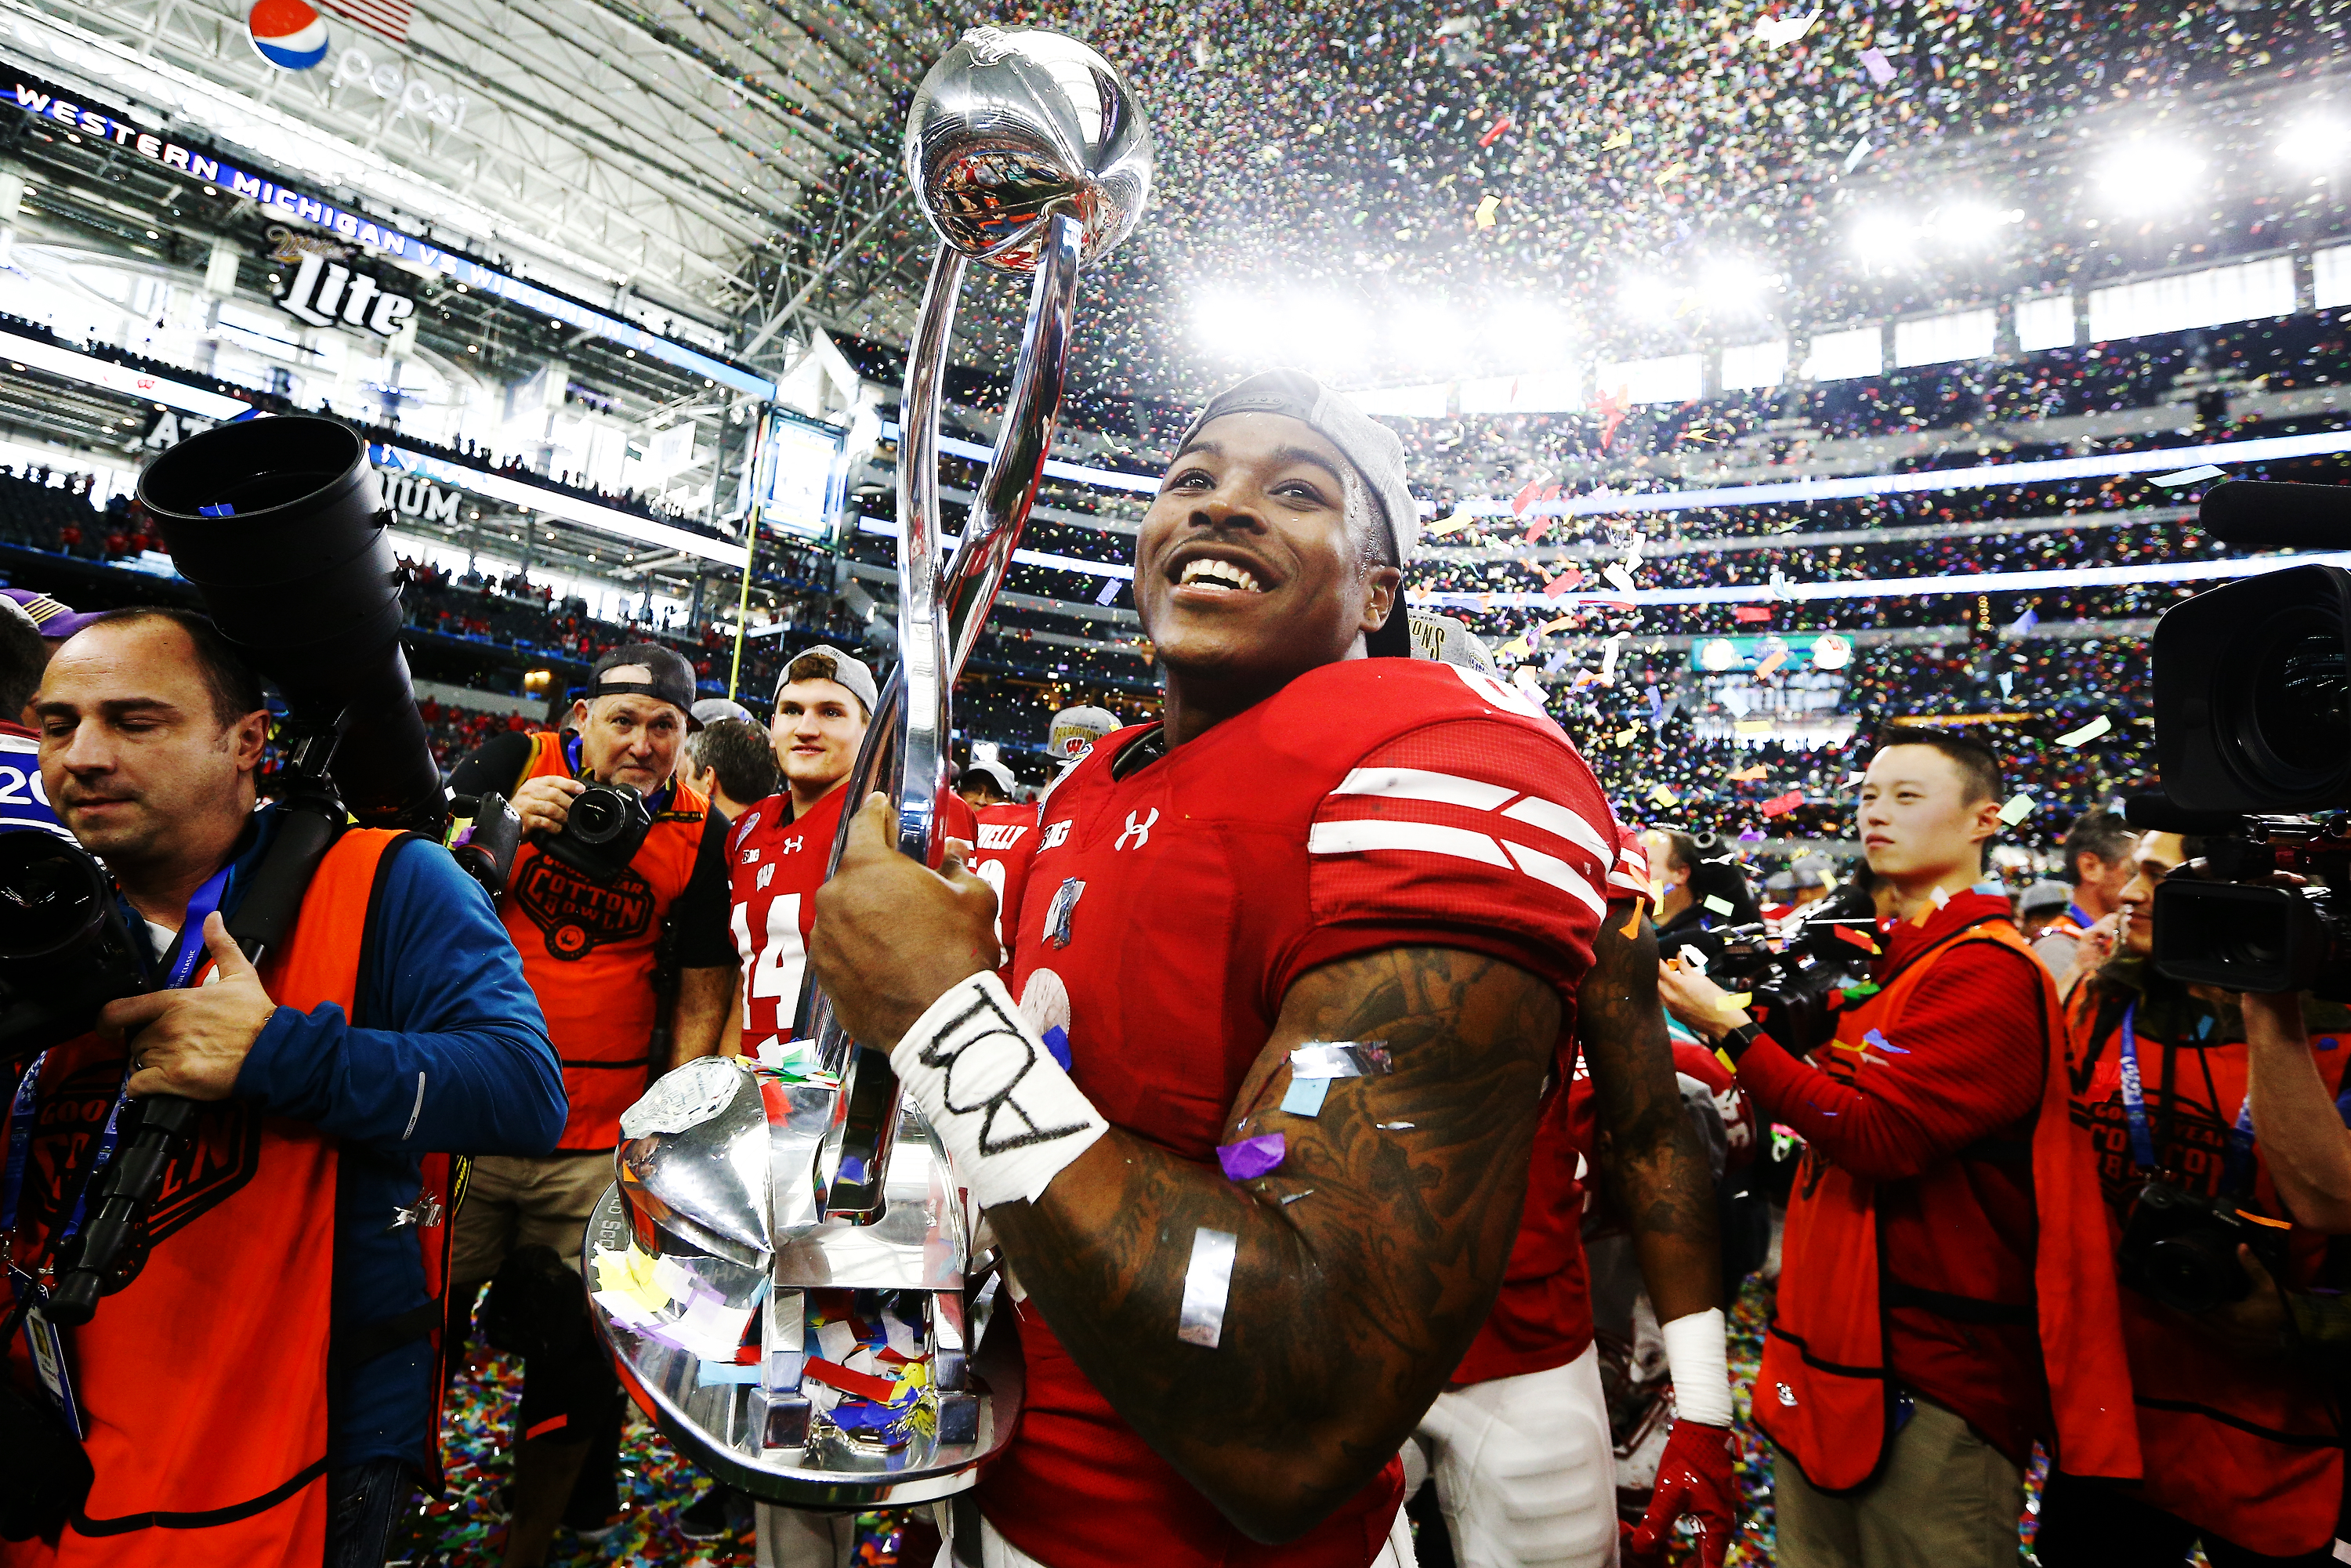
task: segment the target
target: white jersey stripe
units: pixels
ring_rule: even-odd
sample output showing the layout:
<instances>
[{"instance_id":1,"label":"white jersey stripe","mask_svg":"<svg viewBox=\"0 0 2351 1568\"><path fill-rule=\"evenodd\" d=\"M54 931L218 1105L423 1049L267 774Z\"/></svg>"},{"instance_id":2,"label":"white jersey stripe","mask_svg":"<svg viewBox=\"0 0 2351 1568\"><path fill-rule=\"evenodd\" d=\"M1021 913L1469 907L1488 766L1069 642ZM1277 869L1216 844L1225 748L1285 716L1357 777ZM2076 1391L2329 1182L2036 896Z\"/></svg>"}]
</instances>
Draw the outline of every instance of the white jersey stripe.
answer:
<instances>
[{"instance_id":1,"label":"white jersey stripe","mask_svg":"<svg viewBox=\"0 0 2351 1568\"><path fill-rule=\"evenodd\" d=\"M1486 811L1497 809L1520 792L1514 789L1438 772L1400 768L1354 768L1332 793L1335 795L1373 796L1451 804Z\"/></svg>"},{"instance_id":2,"label":"white jersey stripe","mask_svg":"<svg viewBox=\"0 0 2351 1568\"><path fill-rule=\"evenodd\" d=\"M1317 821L1311 829L1307 848L1310 854L1345 854L1384 850L1416 851L1458 857L1508 869L1511 865L1490 837L1466 830L1423 822L1389 820Z\"/></svg>"},{"instance_id":3,"label":"white jersey stripe","mask_svg":"<svg viewBox=\"0 0 2351 1568\"><path fill-rule=\"evenodd\" d=\"M1501 813L1505 817L1523 821L1568 840L1590 851L1603 865L1614 864L1618 847L1573 810L1540 797L1529 795Z\"/></svg>"},{"instance_id":4,"label":"white jersey stripe","mask_svg":"<svg viewBox=\"0 0 2351 1568\"><path fill-rule=\"evenodd\" d=\"M1566 862L1541 852L1505 840L1503 844L1526 874L1562 891L1586 905L1597 916L1605 916L1606 903L1584 877Z\"/></svg>"}]
</instances>

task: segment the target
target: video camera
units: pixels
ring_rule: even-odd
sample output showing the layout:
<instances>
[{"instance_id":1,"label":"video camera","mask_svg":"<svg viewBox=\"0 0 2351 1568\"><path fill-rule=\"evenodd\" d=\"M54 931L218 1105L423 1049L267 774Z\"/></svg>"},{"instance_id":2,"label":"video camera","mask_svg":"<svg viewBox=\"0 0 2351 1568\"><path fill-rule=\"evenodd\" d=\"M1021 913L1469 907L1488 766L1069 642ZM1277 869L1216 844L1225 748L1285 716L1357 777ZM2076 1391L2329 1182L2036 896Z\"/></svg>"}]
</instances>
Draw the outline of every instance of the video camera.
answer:
<instances>
[{"instance_id":1,"label":"video camera","mask_svg":"<svg viewBox=\"0 0 2351 1568\"><path fill-rule=\"evenodd\" d=\"M1868 984L1870 960L1876 951L1875 907L1867 893L1848 884L1810 907L1775 951L1762 924L1678 931L1659 936L1660 956L1671 959L1687 948L1701 956L1706 976L1729 990L1750 993L1746 1009L1773 1040L1798 1055L1809 1054L1832 1040L1847 988Z\"/></svg>"},{"instance_id":2,"label":"video camera","mask_svg":"<svg viewBox=\"0 0 2351 1568\"><path fill-rule=\"evenodd\" d=\"M2153 964L2173 979L2257 992L2310 990L2333 999L2351 999L2351 570L2318 564L2283 568L2199 593L2164 613L2152 645L2158 757L2163 790L2125 802L2132 826L2205 838L2200 864L2177 872L2158 887L2154 902ZM2214 537L2236 544L2330 548L2351 546L2351 486L2230 480L2206 493L2199 521Z\"/></svg>"},{"instance_id":3,"label":"video camera","mask_svg":"<svg viewBox=\"0 0 2351 1568\"><path fill-rule=\"evenodd\" d=\"M173 446L149 464L138 488L182 574L197 588L218 630L285 698L275 833L229 923L229 933L255 963L286 940L317 867L350 820L437 836L447 809L401 646L398 581L384 503L362 439L332 419L290 415L221 425ZM0 1055L20 1065L39 1051L89 1030L104 1003L152 987L146 932L132 924L107 872L75 843L31 831L0 835ZM154 1095L139 1103L139 1123L93 1192L91 1217L68 1258L61 1253L47 1317L68 1325L88 1321L101 1293L121 1288L136 1271L147 1212L173 1150L193 1124L193 1103Z\"/></svg>"},{"instance_id":4,"label":"video camera","mask_svg":"<svg viewBox=\"0 0 2351 1568\"><path fill-rule=\"evenodd\" d=\"M2146 1184L2136 1198L2116 1253L2120 1281L2179 1312L2198 1314L2244 1298L2252 1290L2252 1279L2237 1256L2239 1243L2248 1245L2274 1277L2291 1277L2286 1230L2273 1222L2249 1217L2231 1196L2206 1197L2158 1179Z\"/></svg>"}]
</instances>

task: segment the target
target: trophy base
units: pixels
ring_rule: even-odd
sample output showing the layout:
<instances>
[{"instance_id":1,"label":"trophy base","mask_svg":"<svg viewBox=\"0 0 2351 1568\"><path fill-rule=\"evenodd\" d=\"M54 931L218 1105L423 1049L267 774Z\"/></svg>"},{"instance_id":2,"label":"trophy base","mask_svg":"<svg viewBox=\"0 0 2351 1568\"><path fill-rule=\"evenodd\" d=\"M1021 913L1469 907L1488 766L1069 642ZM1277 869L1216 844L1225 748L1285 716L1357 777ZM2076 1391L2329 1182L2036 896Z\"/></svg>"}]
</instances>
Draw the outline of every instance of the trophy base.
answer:
<instances>
[{"instance_id":1,"label":"trophy base","mask_svg":"<svg viewBox=\"0 0 2351 1568\"><path fill-rule=\"evenodd\" d=\"M1013 1312L994 1312L959 1390L938 1392L925 1419L885 1432L844 1431L814 1411L801 1393L740 1380L747 1369L715 1363L616 1323L601 1311L590 1313L630 1396L685 1458L717 1480L764 1502L809 1511L852 1511L911 1506L949 1497L976 1484L978 1465L1008 1440L1025 1378ZM625 1250L631 1233L627 1209L617 1186L607 1190L590 1218L582 1269L600 1250Z\"/></svg>"}]
</instances>

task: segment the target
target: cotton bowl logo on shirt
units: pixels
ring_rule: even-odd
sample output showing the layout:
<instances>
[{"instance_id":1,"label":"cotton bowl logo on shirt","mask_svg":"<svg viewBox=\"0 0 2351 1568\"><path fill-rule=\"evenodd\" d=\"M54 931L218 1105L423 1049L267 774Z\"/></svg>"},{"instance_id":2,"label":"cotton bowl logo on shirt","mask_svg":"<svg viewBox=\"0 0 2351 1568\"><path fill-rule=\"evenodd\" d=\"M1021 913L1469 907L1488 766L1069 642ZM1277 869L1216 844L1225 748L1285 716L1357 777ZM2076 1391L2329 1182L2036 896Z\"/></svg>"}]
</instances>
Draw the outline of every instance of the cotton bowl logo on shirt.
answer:
<instances>
[{"instance_id":1,"label":"cotton bowl logo on shirt","mask_svg":"<svg viewBox=\"0 0 2351 1568\"><path fill-rule=\"evenodd\" d=\"M322 63L329 47L329 30L319 13L304 0L256 0L248 13L248 37L257 53L271 65L288 70L307 70Z\"/></svg>"},{"instance_id":2,"label":"cotton bowl logo on shirt","mask_svg":"<svg viewBox=\"0 0 2351 1568\"><path fill-rule=\"evenodd\" d=\"M581 958L601 943L641 936L652 928L655 899L650 884L632 869L608 884L593 883L554 858L538 854L519 871L511 894L544 934L549 956L565 961Z\"/></svg>"}]
</instances>

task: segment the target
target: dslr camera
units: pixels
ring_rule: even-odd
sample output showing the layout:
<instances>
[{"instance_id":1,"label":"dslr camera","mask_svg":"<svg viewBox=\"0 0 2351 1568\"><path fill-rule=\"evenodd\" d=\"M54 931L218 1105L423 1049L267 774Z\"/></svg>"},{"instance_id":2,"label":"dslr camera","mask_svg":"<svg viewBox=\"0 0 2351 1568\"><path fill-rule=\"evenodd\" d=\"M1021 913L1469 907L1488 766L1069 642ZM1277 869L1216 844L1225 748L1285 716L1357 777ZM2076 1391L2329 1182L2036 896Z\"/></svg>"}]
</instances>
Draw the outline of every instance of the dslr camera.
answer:
<instances>
[{"instance_id":1,"label":"dslr camera","mask_svg":"<svg viewBox=\"0 0 2351 1568\"><path fill-rule=\"evenodd\" d=\"M2181 981L2256 992L2311 991L2332 999L2351 1000L2351 570L2316 564L2283 568L2200 593L2171 608L2159 622L2151 648L2161 792L2127 800L2126 819L2137 828L2204 837L2202 858L2162 883L2154 898L2153 962L2159 972ZM2351 487L2232 480L2213 486L2200 506L2206 530L2232 544L2334 548L2351 546Z\"/></svg>"},{"instance_id":2,"label":"dslr camera","mask_svg":"<svg viewBox=\"0 0 2351 1568\"><path fill-rule=\"evenodd\" d=\"M632 786L591 782L572 799L562 831L543 838L544 852L591 880L602 884L615 881L627 870L653 825L653 815L644 797Z\"/></svg>"},{"instance_id":3,"label":"dslr camera","mask_svg":"<svg viewBox=\"0 0 2351 1568\"><path fill-rule=\"evenodd\" d=\"M2274 1277L2291 1277L2285 1229L2245 1215L2231 1197L2204 1197L2159 1179L2147 1182L2136 1199L2116 1254L2120 1281L2164 1305L2194 1315L2247 1297L2253 1283L2236 1255L2240 1244L2248 1245Z\"/></svg>"},{"instance_id":4,"label":"dslr camera","mask_svg":"<svg viewBox=\"0 0 2351 1568\"><path fill-rule=\"evenodd\" d=\"M1727 988L1750 992L1747 1010L1773 1040L1799 1055L1810 1054L1834 1038L1838 1012L1850 988L1868 985L1870 961L1876 949L1874 908L1867 894L1847 885L1813 905L1775 950L1762 924L1676 932L1660 938L1661 956L1673 957L1686 948L1700 955L1708 977Z\"/></svg>"}]
</instances>

